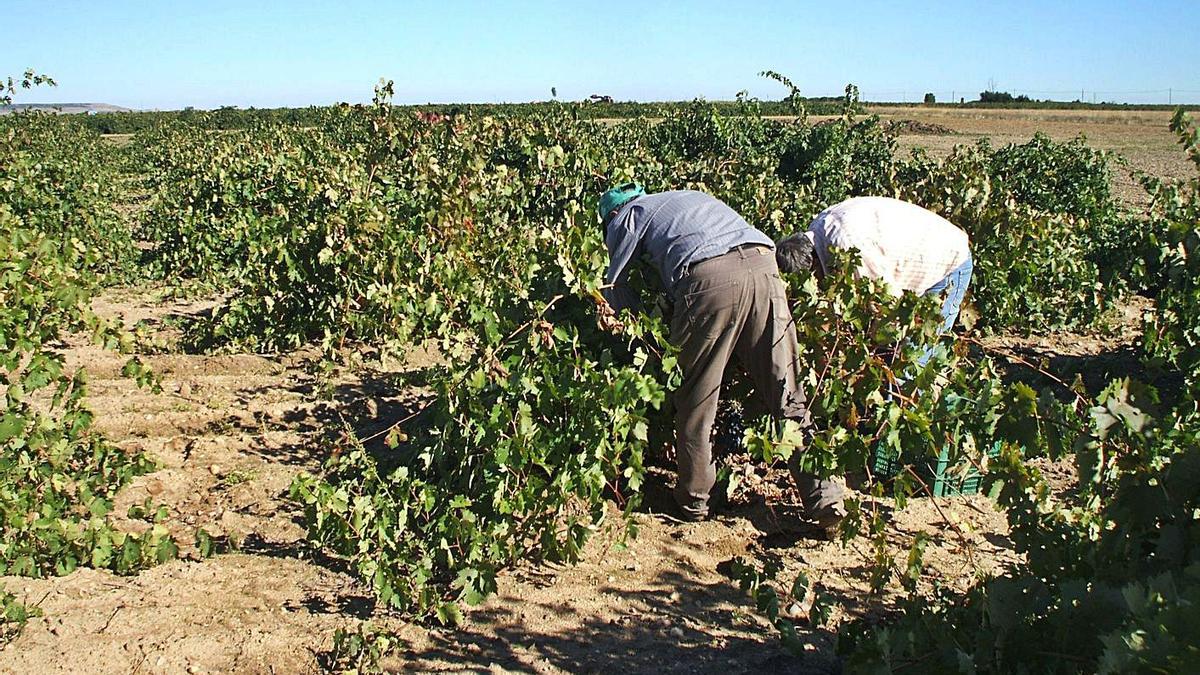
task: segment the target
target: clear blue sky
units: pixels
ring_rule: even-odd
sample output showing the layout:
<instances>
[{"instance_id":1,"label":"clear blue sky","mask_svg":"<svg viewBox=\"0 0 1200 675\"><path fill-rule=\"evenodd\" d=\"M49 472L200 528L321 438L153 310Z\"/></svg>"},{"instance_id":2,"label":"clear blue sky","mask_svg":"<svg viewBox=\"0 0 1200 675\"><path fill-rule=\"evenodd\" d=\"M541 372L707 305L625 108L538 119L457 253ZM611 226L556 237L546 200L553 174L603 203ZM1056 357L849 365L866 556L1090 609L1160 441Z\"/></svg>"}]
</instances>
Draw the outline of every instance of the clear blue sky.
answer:
<instances>
[{"instance_id":1,"label":"clear blue sky","mask_svg":"<svg viewBox=\"0 0 1200 675\"><path fill-rule=\"evenodd\" d=\"M997 88L1044 98L1075 99L1083 89L1088 100L1164 101L1171 87L1175 102L1200 102L1200 0L1098 0L921 2L916 0L807 2L698 2L590 3L535 0L524 2L447 0L424 2L269 0L237 2L5 0L0 6L5 35L0 43L0 75L33 67L58 79L58 89L19 94L18 102L104 102L136 108L287 106L368 100L379 77L396 80L396 102L519 101L548 99L552 85L568 101L596 93L637 100L727 99L744 89L762 98L780 98L783 88L756 75L765 68L781 71L796 81L807 96L837 94L847 82L857 83L867 100L913 100L926 91L973 98L993 80Z\"/></svg>"}]
</instances>

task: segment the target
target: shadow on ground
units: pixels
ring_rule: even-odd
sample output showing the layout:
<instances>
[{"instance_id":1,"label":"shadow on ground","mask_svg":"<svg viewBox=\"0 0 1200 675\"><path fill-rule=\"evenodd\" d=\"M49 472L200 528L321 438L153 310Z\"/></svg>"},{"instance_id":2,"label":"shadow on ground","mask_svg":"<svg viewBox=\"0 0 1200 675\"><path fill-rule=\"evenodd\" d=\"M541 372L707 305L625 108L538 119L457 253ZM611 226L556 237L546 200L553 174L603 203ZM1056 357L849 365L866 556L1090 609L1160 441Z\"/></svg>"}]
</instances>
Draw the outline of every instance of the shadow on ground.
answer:
<instances>
[{"instance_id":1,"label":"shadow on ground","mask_svg":"<svg viewBox=\"0 0 1200 675\"><path fill-rule=\"evenodd\" d=\"M354 381L324 386L311 376L270 385L244 388L234 393L240 409L210 424L205 433L212 435L244 433L253 439L247 451L272 462L316 468L329 457L335 446L344 445L351 437L359 439L366 449L383 462L395 451L386 444L386 432L398 422L405 421L405 429L419 423L419 413L430 399L414 388L424 382L426 375L422 370L400 373L382 373L365 371ZM251 404L270 396L289 397L298 403L280 406L279 410L265 409L250 410Z\"/></svg>"},{"instance_id":2,"label":"shadow on ground","mask_svg":"<svg viewBox=\"0 0 1200 675\"><path fill-rule=\"evenodd\" d=\"M833 634L820 628L801 635L813 648L802 656L791 655L780 647L774 630L752 616L735 583L728 581L705 584L678 572L666 571L653 580L650 590L632 593L604 585L596 586L595 594L618 594L622 596L611 612L595 616L582 614L566 602L531 602L519 609L482 609L471 612L469 625L463 630L433 630L430 635L431 644L403 655L404 669L435 669L448 662L457 670L472 672L498 668L523 672L552 669L582 673L605 672L712 673L770 672L815 674L841 672L832 650Z\"/></svg>"}]
</instances>

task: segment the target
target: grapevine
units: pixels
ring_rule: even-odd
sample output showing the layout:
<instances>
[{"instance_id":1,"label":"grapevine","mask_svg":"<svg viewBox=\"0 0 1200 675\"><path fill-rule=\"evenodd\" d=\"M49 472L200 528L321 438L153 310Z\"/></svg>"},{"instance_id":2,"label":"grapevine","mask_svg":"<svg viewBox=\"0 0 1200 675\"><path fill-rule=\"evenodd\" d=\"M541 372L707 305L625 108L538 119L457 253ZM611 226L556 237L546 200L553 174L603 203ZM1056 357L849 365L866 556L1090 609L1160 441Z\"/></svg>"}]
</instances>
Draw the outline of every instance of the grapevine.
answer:
<instances>
[{"instance_id":1,"label":"grapevine","mask_svg":"<svg viewBox=\"0 0 1200 675\"><path fill-rule=\"evenodd\" d=\"M598 193L613 183L635 179L652 190L699 189L719 197L773 238L804 229L814 213L846 197L875 193L902 197L942 214L970 233L978 274L972 285L982 331L1041 332L1094 328L1132 290L1156 294L1141 347L1160 387L1119 379L1093 397L1068 385L1043 393L1006 377L1013 364L980 352L977 341L940 335L937 302L852 276L852 253L821 278L803 272L786 278L815 428L806 434L758 415L744 381L730 383L748 403L730 407L721 444L767 464L799 455L802 468L825 477L865 471L865 494L900 506L931 489L919 470L944 452L954 475L976 473L1007 515L1021 561L959 593L922 584L922 538L902 565L887 557L888 523L862 499L853 501L841 536L867 535L873 589L898 581L908 598L887 621L841 626L843 652L854 667L995 671L1177 669L1195 657L1197 458L1200 291L1195 287L1199 182L1143 179L1153 201L1145 214L1123 211L1109 191L1112 157L1074 141L960 147L943 159L899 155L893 130L862 111L851 85L833 120L770 119L762 102L739 100L735 111L702 101L608 124L567 105L416 112L391 105L392 83L382 82L372 104L307 110L301 118L258 112L164 116L119 152L98 139L87 122L23 114L0 122L0 348L6 407L0 422L0 572L16 575L66 574L83 565L130 573L177 556L178 545L147 502L129 513L156 521L140 536L118 530L108 521L115 494L134 477L156 468L150 457L119 449L95 431L86 402L86 373L66 369L60 340L82 332L120 350L131 338L89 310L99 288L142 279L212 291L218 306L186 325L190 350L280 353L315 345L324 364L352 365L356 348L402 353L415 344L437 350L423 407L370 436L341 429L321 470L296 475L289 488L312 546L343 560L386 609L409 619L455 624L498 589L500 571L523 561L576 561L592 535L609 526L632 538L648 462L660 460L679 368L667 336L668 306L653 303L601 328L604 249L594 215ZM828 600L803 576L783 595L773 585L778 568L737 560L730 572L793 649L797 627L779 604L803 606L803 621L828 620ZM366 668L395 648L390 635L364 630L338 633L334 660ZM1057 501L1029 458L1075 458L1079 492ZM1173 123L1190 157L1199 157L1194 128L1182 114ZM15 598L2 593L6 631L28 616ZM789 79L766 72L790 90L788 109L811 111ZM663 291L649 274L633 275L643 299ZM129 185L145 192L144 211L125 213ZM214 538L200 530L195 537L202 554L214 553ZM152 386L149 370L132 360L127 373ZM893 475L873 475L879 456L893 458Z\"/></svg>"}]
</instances>

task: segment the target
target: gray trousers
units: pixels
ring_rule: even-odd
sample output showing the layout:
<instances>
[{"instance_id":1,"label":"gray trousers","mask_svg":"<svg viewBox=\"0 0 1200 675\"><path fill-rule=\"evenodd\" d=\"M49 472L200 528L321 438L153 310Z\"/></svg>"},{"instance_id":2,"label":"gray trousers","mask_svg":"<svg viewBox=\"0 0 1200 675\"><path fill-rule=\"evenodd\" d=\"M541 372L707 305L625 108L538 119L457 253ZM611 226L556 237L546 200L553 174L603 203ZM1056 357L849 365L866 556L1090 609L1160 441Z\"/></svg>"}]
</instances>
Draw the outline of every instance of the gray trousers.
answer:
<instances>
[{"instance_id":1,"label":"gray trousers","mask_svg":"<svg viewBox=\"0 0 1200 675\"><path fill-rule=\"evenodd\" d=\"M777 418L796 420L806 427L810 422L804 395L798 384L798 347L794 321L772 249L751 245L693 265L675 290L675 310L671 328L672 342L679 346L683 381L675 396L678 478L674 496L685 514L695 517L707 516L709 495L716 477L711 438L724 372L734 356L751 377L769 412ZM824 525L841 519L843 494L839 484L800 471L795 460L789 464L808 515Z\"/></svg>"}]
</instances>

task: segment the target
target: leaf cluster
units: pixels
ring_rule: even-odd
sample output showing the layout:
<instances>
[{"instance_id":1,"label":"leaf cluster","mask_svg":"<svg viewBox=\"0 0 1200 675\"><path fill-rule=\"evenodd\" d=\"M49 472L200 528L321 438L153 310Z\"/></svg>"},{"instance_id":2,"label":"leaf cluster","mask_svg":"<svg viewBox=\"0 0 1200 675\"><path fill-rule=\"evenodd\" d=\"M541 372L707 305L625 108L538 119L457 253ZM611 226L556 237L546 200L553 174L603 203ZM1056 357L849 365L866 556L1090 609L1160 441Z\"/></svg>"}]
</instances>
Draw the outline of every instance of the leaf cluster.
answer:
<instances>
[{"instance_id":1,"label":"leaf cluster","mask_svg":"<svg viewBox=\"0 0 1200 675\"><path fill-rule=\"evenodd\" d=\"M127 574L175 555L175 544L160 525L138 536L118 531L107 521L115 492L133 477L154 468L145 456L116 448L93 429L93 415L85 406L86 382L84 371L68 369L58 344L70 333L90 333L96 342L117 349L129 348L130 335L90 311L94 290L121 270L129 253L129 233L115 216L116 193L105 186L114 177L106 162L111 158L90 134L59 120L39 115L16 115L6 118L0 141L0 369L3 373L4 410L0 414L0 573L18 575L67 574L79 566L101 567ZM144 365L134 359L125 369L147 385L154 379Z\"/></svg>"}]
</instances>

